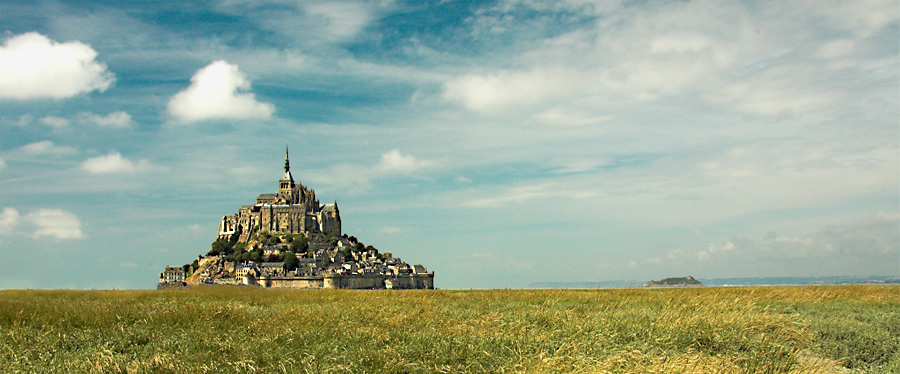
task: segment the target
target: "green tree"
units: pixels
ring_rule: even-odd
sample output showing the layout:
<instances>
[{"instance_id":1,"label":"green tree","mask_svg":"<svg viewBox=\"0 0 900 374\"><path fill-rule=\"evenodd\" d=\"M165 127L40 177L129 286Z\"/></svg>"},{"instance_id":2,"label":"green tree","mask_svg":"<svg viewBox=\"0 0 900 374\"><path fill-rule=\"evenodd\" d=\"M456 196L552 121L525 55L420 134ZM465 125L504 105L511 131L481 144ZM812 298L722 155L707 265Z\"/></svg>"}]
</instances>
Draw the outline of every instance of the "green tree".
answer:
<instances>
[{"instance_id":1,"label":"green tree","mask_svg":"<svg viewBox=\"0 0 900 374\"><path fill-rule=\"evenodd\" d=\"M340 239L332 234L330 234L326 237L325 241L331 245L332 246L336 245L339 240Z\"/></svg>"},{"instance_id":2,"label":"green tree","mask_svg":"<svg viewBox=\"0 0 900 374\"><path fill-rule=\"evenodd\" d=\"M214 241L211 246L211 250L207 253L210 255L227 255L231 253L232 246L230 242L224 239L219 238Z\"/></svg>"},{"instance_id":3,"label":"green tree","mask_svg":"<svg viewBox=\"0 0 900 374\"><path fill-rule=\"evenodd\" d=\"M345 259L345 261L349 261L352 260L352 251L350 247L344 247L341 251Z\"/></svg>"},{"instance_id":4,"label":"green tree","mask_svg":"<svg viewBox=\"0 0 900 374\"><path fill-rule=\"evenodd\" d=\"M284 252L284 268L289 271L297 269L299 265L299 261L296 256L294 252Z\"/></svg>"},{"instance_id":5,"label":"green tree","mask_svg":"<svg viewBox=\"0 0 900 374\"><path fill-rule=\"evenodd\" d=\"M291 252L298 253L303 253L308 251L309 247L309 243L306 238L302 236L297 236L291 243L289 248Z\"/></svg>"}]
</instances>

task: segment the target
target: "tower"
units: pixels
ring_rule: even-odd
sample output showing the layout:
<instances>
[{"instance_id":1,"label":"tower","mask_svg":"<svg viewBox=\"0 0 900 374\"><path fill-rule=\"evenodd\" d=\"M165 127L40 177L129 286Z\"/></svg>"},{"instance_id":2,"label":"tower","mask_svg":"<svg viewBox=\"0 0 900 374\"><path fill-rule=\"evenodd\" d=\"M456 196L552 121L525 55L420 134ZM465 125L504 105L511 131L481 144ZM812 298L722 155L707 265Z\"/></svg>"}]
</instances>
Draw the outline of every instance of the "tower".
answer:
<instances>
[{"instance_id":1,"label":"tower","mask_svg":"<svg viewBox=\"0 0 900 374\"><path fill-rule=\"evenodd\" d=\"M294 203L296 200L294 195L294 191L295 183L292 176L290 172L289 155L288 148L286 144L286 152L285 159L284 172L279 182L279 191L282 195L286 197L290 203Z\"/></svg>"}]
</instances>

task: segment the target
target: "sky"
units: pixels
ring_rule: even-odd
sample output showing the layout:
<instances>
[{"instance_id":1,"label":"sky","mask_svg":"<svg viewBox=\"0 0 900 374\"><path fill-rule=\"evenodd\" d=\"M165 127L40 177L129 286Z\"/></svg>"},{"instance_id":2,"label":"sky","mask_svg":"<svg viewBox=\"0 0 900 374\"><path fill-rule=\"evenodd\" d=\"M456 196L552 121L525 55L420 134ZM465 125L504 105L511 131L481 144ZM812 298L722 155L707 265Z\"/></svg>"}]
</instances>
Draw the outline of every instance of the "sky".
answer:
<instances>
[{"instance_id":1,"label":"sky","mask_svg":"<svg viewBox=\"0 0 900 374\"><path fill-rule=\"evenodd\" d=\"M164 266L189 263L209 250L222 217L278 188L287 143L295 180L315 190L322 203L338 202L345 234L435 272L437 288L521 288L535 282L646 280L689 275L699 278L797 276L900 275L900 6L894 1L594 1L238 1L6 1L0 2L0 288L154 288Z\"/></svg>"}]
</instances>

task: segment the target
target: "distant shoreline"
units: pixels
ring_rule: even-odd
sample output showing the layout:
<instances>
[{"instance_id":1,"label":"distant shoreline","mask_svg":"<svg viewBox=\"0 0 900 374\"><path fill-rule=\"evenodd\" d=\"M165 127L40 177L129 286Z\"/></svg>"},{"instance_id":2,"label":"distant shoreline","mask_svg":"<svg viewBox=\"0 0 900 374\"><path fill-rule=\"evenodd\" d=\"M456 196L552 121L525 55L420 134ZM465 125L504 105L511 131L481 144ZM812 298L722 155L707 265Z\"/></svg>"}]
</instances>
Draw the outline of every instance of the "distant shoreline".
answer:
<instances>
[{"instance_id":1,"label":"distant shoreline","mask_svg":"<svg viewBox=\"0 0 900 374\"><path fill-rule=\"evenodd\" d=\"M795 286L818 285L879 285L900 284L900 276L894 275L890 276L838 276L816 277L766 277L724 278L696 278L706 287L731 287L754 286ZM616 280L614 281L552 282L536 282L529 284L528 289L581 289L604 288L614 289L619 288L641 288L648 280ZM671 288L669 287L653 287L657 288Z\"/></svg>"}]
</instances>

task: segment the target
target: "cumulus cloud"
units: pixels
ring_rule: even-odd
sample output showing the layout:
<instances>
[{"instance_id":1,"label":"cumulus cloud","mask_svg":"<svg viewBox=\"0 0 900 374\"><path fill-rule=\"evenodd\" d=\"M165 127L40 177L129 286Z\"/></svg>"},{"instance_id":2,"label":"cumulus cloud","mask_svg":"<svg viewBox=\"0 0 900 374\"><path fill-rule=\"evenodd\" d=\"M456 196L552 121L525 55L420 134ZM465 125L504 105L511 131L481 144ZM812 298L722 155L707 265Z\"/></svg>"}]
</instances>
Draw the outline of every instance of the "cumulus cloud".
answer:
<instances>
[{"instance_id":1,"label":"cumulus cloud","mask_svg":"<svg viewBox=\"0 0 900 374\"><path fill-rule=\"evenodd\" d=\"M92 113L86 112L79 113L77 117L79 122L86 123L106 128L115 129L125 129L133 127L135 124L130 115L123 111L116 111L103 116Z\"/></svg>"},{"instance_id":2,"label":"cumulus cloud","mask_svg":"<svg viewBox=\"0 0 900 374\"><path fill-rule=\"evenodd\" d=\"M115 79L113 74L108 71L106 65L95 60L98 53L88 45L77 41L58 43L34 31L10 37L0 47L0 99L26 100L48 98L61 99L96 90L103 92L111 86Z\"/></svg>"},{"instance_id":3,"label":"cumulus cloud","mask_svg":"<svg viewBox=\"0 0 900 374\"><path fill-rule=\"evenodd\" d=\"M7 235L13 232L16 226L19 224L20 218L19 212L15 209L11 207L5 207L0 214L0 235Z\"/></svg>"},{"instance_id":4,"label":"cumulus cloud","mask_svg":"<svg viewBox=\"0 0 900 374\"><path fill-rule=\"evenodd\" d=\"M36 239L43 237L49 237L57 239L82 239L86 237L81 230L81 220L74 214L65 210L55 209L39 209L39 210L28 214L23 217L23 221L33 224L36 230L30 235Z\"/></svg>"},{"instance_id":5,"label":"cumulus cloud","mask_svg":"<svg viewBox=\"0 0 900 374\"><path fill-rule=\"evenodd\" d=\"M26 154L39 155L59 155L74 154L78 152L75 148L67 146L59 146L48 140L31 143L21 147L20 150Z\"/></svg>"},{"instance_id":6,"label":"cumulus cloud","mask_svg":"<svg viewBox=\"0 0 900 374\"><path fill-rule=\"evenodd\" d=\"M134 174L140 171L151 169L153 166L148 160L141 160L138 162L134 162L124 157L118 151L110 151L107 155L95 157L84 161L80 166L81 170L85 171L91 174Z\"/></svg>"},{"instance_id":7,"label":"cumulus cloud","mask_svg":"<svg viewBox=\"0 0 900 374\"><path fill-rule=\"evenodd\" d=\"M236 66L220 59L199 70L191 79L191 85L171 98L168 104L168 113L181 122L189 123L214 119L232 119L239 120L266 119L270 118L275 110L274 105L257 101L254 94L238 92L252 89L250 82Z\"/></svg>"}]
</instances>

